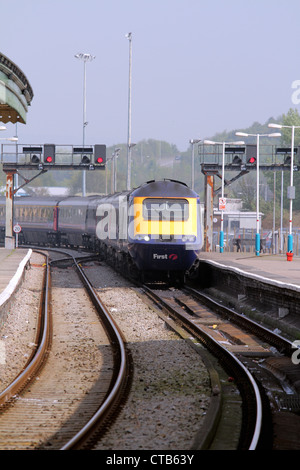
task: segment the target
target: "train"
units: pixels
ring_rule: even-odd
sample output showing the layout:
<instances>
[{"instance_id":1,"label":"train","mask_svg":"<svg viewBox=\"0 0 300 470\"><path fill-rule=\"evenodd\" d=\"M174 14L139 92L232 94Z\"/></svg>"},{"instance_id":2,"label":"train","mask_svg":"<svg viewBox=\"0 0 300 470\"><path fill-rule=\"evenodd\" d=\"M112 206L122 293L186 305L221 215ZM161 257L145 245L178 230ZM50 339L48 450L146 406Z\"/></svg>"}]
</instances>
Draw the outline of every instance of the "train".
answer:
<instances>
[{"instance_id":1,"label":"train","mask_svg":"<svg viewBox=\"0 0 300 470\"><path fill-rule=\"evenodd\" d=\"M57 198L53 197L39 197L23 196L14 198L14 223L18 223L22 229L18 236L18 243L28 245L80 247L99 253L116 268L145 280L166 280L183 283L186 274L197 262L199 254L203 246L203 209L199 195L182 182L168 179L149 181L132 190L105 196L97 195L85 197L74 196ZM0 197L0 242L5 240L5 197Z\"/></svg>"}]
</instances>

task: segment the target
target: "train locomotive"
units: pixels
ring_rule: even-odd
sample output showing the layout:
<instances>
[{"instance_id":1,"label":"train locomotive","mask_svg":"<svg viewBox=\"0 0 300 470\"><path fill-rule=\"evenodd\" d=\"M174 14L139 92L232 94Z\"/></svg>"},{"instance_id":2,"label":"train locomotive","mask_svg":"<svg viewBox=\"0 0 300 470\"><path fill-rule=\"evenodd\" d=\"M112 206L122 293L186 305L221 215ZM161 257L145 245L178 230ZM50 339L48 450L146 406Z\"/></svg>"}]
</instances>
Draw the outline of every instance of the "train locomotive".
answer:
<instances>
[{"instance_id":1,"label":"train locomotive","mask_svg":"<svg viewBox=\"0 0 300 470\"><path fill-rule=\"evenodd\" d=\"M14 197L14 222L20 224L22 228L19 238L19 244L32 244L56 246L82 247L101 254L111 264L122 271L126 271L146 280L166 280L183 282L186 272L194 266L203 245L202 211L199 196L183 183L167 179L159 181L150 181L135 189L107 196L69 197L60 198L28 197ZM0 236L4 241L5 221L5 200L3 196L0 200Z\"/></svg>"}]
</instances>

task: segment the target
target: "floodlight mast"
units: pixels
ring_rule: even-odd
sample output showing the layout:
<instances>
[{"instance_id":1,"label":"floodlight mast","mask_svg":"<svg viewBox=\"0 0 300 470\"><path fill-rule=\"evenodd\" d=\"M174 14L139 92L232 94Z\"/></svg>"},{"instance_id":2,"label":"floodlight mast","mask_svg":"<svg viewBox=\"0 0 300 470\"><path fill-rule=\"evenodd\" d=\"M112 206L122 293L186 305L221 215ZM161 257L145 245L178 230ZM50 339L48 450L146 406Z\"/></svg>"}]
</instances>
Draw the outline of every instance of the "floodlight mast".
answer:
<instances>
[{"instance_id":1,"label":"floodlight mast","mask_svg":"<svg viewBox=\"0 0 300 470\"><path fill-rule=\"evenodd\" d=\"M76 53L75 58L82 60L84 64L83 90L83 149L85 145L85 127L86 127L88 123L86 119L86 64L87 62L91 62L96 57L88 53ZM83 171L82 180L82 194L84 198L86 195L86 173L87 172Z\"/></svg>"},{"instance_id":2,"label":"floodlight mast","mask_svg":"<svg viewBox=\"0 0 300 470\"><path fill-rule=\"evenodd\" d=\"M129 42L129 69L128 92L128 124L127 147L127 190L131 190L131 150L132 146L131 139L131 107L132 97L131 99L132 91L132 33L130 32L125 35Z\"/></svg>"}]
</instances>

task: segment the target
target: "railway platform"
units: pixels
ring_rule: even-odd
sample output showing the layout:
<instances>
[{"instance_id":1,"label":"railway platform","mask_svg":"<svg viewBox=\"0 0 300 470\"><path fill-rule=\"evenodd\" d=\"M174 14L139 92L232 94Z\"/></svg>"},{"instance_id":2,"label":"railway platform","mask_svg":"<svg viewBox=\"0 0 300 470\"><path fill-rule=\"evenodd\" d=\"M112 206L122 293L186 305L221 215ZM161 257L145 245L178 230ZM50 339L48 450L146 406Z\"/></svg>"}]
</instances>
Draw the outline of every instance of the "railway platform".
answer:
<instances>
[{"instance_id":1,"label":"railway platform","mask_svg":"<svg viewBox=\"0 0 300 470\"><path fill-rule=\"evenodd\" d=\"M20 284L27 265L30 261L30 258L32 253L32 249L17 249L13 250L2 248L0 248L0 318L1 316L1 312L3 308L7 303Z\"/></svg>"},{"instance_id":2,"label":"railway platform","mask_svg":"<svg viewBox=\"0 0 300 470\"><path fill-rule=\"evenodd\" d=\"M294 256L292 261L287 261L286 254L276 255L263 254L259 255L236 252L228 253L203 252L199 257L200 261L200 282L204 288L218 289L228 296L238 308L242 305L253 306L252 310L257 319L263 318L258 315L259 309L263 314L264 320L268 315L268 321L270 325L281 329L292 335L297 334L300 338L300 257Z\"/></svg>"},{"instance_id":3,"label":"railway platform","mask_svg":"<svg viewBox=\"0 0 300 470\"><path fill-rule=\"evenodd\" d=\"M292 261L287 261L287 257L286 254L275 255L263 254L256 256L252 253L228 252L221 253L215 252L203 252L200 256L200 260L210 261L218 265L235 270L243 274L271 284L275 284L278 286L299 288L300 293L300 257L296 257L294 256Z\"/></svg>"}]
</instances>

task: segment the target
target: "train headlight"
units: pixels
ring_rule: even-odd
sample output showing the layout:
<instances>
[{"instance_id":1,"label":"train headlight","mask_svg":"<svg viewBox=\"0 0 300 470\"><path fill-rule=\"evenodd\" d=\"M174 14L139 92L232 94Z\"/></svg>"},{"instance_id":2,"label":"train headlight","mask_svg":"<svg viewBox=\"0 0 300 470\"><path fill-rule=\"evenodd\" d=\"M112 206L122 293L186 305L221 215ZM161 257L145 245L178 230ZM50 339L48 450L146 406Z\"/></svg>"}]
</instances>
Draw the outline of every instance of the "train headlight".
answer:
<instances>
[{"instance_id":1,"label":"train headlight","mask_svg":"<svg viewBox=\"0 0 300 470\"><path fill-rule=\"evenodd\" d=\"M149 240L150 242L150 236L148 235L136 235L135 238L135 240L142 241L143 241L143 240L148 242Z\"/></svg>"},{"instance_id":2,"label":"train headlight","mask_svg":"<svg viewBox=\"0 0 300 470\"><path fill-rule=\"evenodd\" d=\"M184 243L189 242L195 242L196 238L196 236L192 235L183 235L182 238L182 240Z\"/></svg>"}]
</instances>

